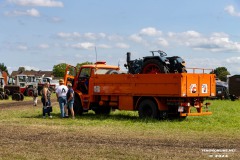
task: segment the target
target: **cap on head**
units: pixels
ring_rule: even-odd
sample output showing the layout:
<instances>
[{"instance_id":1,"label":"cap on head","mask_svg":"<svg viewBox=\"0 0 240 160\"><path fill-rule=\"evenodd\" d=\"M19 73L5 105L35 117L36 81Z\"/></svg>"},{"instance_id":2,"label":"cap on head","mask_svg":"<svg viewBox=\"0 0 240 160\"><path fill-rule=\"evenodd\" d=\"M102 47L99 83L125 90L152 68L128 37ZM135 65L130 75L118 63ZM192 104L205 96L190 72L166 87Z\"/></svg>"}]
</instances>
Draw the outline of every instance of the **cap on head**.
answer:
<instances>
[{"instance_id":1,"label":"cap on head","mask_svg":"<svg viewBox=\"0 0 240 160\"><path fill-rule=\"evenodd\" d=\"M72 84L70 83L67 84L68 87L72 87Z\"/></svg>"},{"instance_id":2,"label":"cap on head","mask_svg":"<svg viewBox=\"0 0 240 160\"><path fill-rule=\"evenodd\" d=\"M62 79L60 79L59 82L60 84L64 84L64 80Z\"/></svg>"}]
</instances>

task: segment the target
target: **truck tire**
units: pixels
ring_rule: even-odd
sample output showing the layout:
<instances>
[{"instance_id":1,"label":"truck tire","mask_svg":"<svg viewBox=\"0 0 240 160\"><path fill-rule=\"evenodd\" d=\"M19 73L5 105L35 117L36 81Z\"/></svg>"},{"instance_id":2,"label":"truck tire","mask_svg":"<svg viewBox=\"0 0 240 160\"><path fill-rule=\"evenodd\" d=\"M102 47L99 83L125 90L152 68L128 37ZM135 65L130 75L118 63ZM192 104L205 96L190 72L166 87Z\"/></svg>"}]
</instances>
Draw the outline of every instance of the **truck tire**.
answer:
<instances>
[{"instance_id":1,"label":"truck tire","mask_svg":"<svg viewBox=\"0 0 240 160\"><path fill-rule=\"evenodd\" d=\"M21 95L18 93L14 93L12 96L12 100L20 101L21 99Z\"/></svg>"},{"instance_id":2,"label":"truck tire","mask_svg":"<svg viewBox=\"0 0 240 160\"><path fill-rule=\"evenodd\" d=\"M6 100L10 99L9 98L9 97L6 93L4 96L5 101Z\"/></svg>"},{"instance_id":3,"label":"truck tire","mask_svg":"<svg viewBox=\"0 0 240 160\"><path fill-rule=\"evenodd\" d=\"M82 115L83 111L82 105L80 100L79 97L75 96L74 98L74 102L73 106L74 112L76 115Z\"/></svg>"},{"instance_id":4,"label":"truck tire","mask_svg":"<svg viewBox=\"0 0 240 160\"><path fill-rule=\"evenodd\" d=\"M31 96L32 97L33 96L33 92L34 92L33 88L29 88L27 92L27 96Z\"/></svg>"},{"instance_id":5,"label":"truck tire","mask_svg":"<svg viewBox=\"0 0 240 160\"><path fill-rule=\"evenodd\" d=\"M156 104L152 101L154 100L147 99L143 100L140 104L138 109L139 117L142 118L149 118L158 119L159 117L159 111Z\"/></svg>"},{"instance_id":6,"label":"truck tire","mask_svg":"<svg viewBox=\"0 0 240 160\"><path fill-rule=\"evenodd\" d=\"M10 90L6 89L5 92L5 94L10 95Z\"/></svg>"},{"instance_id":7,"label":"truck tire","mask_svg":"<svg viewBox=\"0 0 240 160\"><path fill-rule=\"evenodd\" d=\"M24 99L24 95L21 93L19 93L20 97L20 101L23 101Z\"/></svg>"},{"instance_id":8,"label":"truck tire","mask_svg":"<svg viewBox=\"0 0 240 160\"><path fill-rule=\"evenodd\" d=\"M25 95L23 96L28 96L28 90L31 88L26 88L23 94Z\"/></svg>"},{"instance_id":9,"label":"truck tire","mask_svg":"<svg viewBox=\"0 0 240 160\"><path fill-rule=\"evenodd\" d=\"M115 70L109 70L109 71L105 73L107 74L119 74L119 72Z\"/></svg>"},{"instance_id":10,"label":"truck tire","mask_svg":"<svg viewBox=\"0 0 240 160\"><path fill-rule=\"evenodd\" d=\"M167 67L162 64L159 60L155 59L150 59L148 60L143 63L143 67L141 73L144 74L149 74L164 73L168 73L168 71Z\"/></svg>"}]
</instances>

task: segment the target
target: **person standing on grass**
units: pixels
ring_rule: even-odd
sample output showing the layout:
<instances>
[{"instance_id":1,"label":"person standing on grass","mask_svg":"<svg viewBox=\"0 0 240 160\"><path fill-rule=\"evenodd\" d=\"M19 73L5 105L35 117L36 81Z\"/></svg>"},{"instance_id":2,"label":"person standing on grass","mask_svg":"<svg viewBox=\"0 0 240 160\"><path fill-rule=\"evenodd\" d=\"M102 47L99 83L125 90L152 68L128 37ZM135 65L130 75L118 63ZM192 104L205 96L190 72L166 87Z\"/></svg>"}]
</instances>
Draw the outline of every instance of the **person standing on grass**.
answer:
<instances>
[{"instance_id":1,"label":"person standing on grass","mask_svg":"<svg viewBox=\"0 0 240 160\"><path fill-rule=\"evenodd\" d=\"M68 89L66 85L64 85L64 80L62 79L59 80L59 85L56 90L56 94L57 100L59 103L60 110L61 116L63 119L65 115L64 110L64 105L65 107L67 100L67 96L66 98L68 90Z\"/></svg>"},{"instance_id":2,"label":"person standing on grass","mask_svg":"<svg viewBox=\"0 0 240 160\"><path fill-rule=\"evenodd\" d=\"M72 88L72 84L70 83L67 84L68 89L67 96L67 102L65 106L65 114L66 112L65 116L66 118L70 117L68 115L68 108L69 108L73 119L75 118L74 113L73 107L74 101L74 90Z\"/></svg>"},{"instance_id":3,"label":"person standing on grass","mask_svg":"<svg viewBox=\"0 0 240 160\"><path fill-rule=\"evenodd\" d=\"M44 85L42 92L42 96L41 100L43 104L43 118L45 118L45 114L47 113L50 119L51 118L52 118L51 114L50 113L51 111L49 109L51 105L51 103L50 99L51 93L49 89L49 84L47 81Z\"/></svg>"},{"instance_id":4,"label":"person standing on grass","mask_svg":"<svg viewBox=\"0 0 240 160\"><path fill-rule=\"evenodd\" d=\"M38 96L38 91L36 86L34 86L33 89L33 106L37 106Z\"/></svg>"}]
</instances>

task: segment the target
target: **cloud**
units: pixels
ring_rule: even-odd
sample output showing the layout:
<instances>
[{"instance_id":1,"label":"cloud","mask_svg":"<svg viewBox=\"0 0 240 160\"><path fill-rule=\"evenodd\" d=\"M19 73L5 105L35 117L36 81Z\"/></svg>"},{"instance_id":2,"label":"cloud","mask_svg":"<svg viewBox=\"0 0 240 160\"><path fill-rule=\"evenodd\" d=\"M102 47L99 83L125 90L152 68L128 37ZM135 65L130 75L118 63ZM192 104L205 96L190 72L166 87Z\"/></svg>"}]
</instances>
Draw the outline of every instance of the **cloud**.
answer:
<instances>
[{"instance_id":1,"label":"cloud","mask_svg":"<svg viewBox=\"0 0 240 160\"><path fill-rule=\"evenodd\" d=\"M227 58L226 61L227 63L236 64L240 64L240 57L229 57L231 58Z\"/></svg>"},{"instance_id":2,"label":"cloud","mask_svg":"<svg viewBox=\"0 0 240 160\"><path fill-rule=\"evenodd\" d=\"M96 46L103 49L108 49L112 48L110 45L102 44Z\"/></svg>"},{"instance_id":3,"label":"cloud","mask_svg":"<svg viewBox=\"0 0 240 160\"><path fill-rule=\"evenodd\" d=\"M58 34L57 32L57 35L59 38L70 39L80 38L81 36L81 34L77 32L67 33L63 32L59 32Z\"/></svg>"},{"instance_id":4,"label":"cloud","mask_svg":"<svg viewBox=\"0 0 240 160\"><path fill-rule=\"evenodd\" d=\"M170 42L175 41L179 43L181 45L189 47L193 49L199 50L203 50L215 52L222 52L231 51L240 52L240 43L238 42L231 41L228 34L222 33L212 33L211 35L207 36L205 36L195 31L189 31L185 32L179 33L174 33L172 32L168 33L169 39Z\"/></svg>"},{"instance_id":5,"label":"cloud","mask_svg":"<svg viewBox=\"0 0 240 160\"><path fill-rule=\"evenodd\" d=\"M40 44L38 47L38 48L43 49L48 49L49 47L49 45L47 44Z\"/></svg>"},{"instance_id":6,"label":"cloud","mask_svg":"<svg viewBox=\"0 0 240 160\"><path fill-rule=\"evenodd\" d=\"M240 17L240 12L235 11L235 9L233 5L229 5L223 9L225 10L225 11L232 16L235 16Z\"/></svg>"},{"instance_id":7,"label":"cloud","mask_svg":"<svg viewBox=\"0 0 240 160\"><path fill-rule=\"evenodd\" d=\"M83 42L85 43L79 43L71 45L72 48L81 49L86 49L87 50L92 49L96 46L95 45L94 43L87 42Z\"/></svg>"},{"instance_id":8,"label":"cloud","mask_svg":"<svg viewBox=\"0 0 240 160\"><path fill-rule=\"evenodd\" d=\"M36 67L28 66L22 66L26 69L24 70L32 70L39 71L40 69Z\"/></svg>"},{"instance_id":9,"label":"cloud","mask_svg":"<svg viewBox=\"0 0 240 160\"><path fill-rule=\"evenodd\" d=\"M139 43L143 42L143 39L140 35L136 34L132 34L134 35L130 35L129 39L135 42Z\"/></svg>"},{"instance_id":10,"label":"cloud","mask_svg":"<svg viewBox=\"0 0 240 160\"><path fill-rule=\"evenodd\" d=\"M51 16L50 21L57 23L57 22L61 22L63 20L59 17L52 17Z\"/></svg>"},{"instance_id":11,"label":"cloud","mask_svg":"<svg viewBox=\"0 0 240 160\"><path fill-rule=\"evenodd\" d=\"M118 43L114 46L118 47L116 48L127 49L131 47L127 44L123 43Z\"/></svg>"},{"instance_id":12,"label":"cloud","mask_svg":"<svg viewBox=\"0 0 240 160\"><path fill-rule=\"evenodd\" d=\"M24 51L28 50L28 47L24 45L19 45L18 44L17 49Z\"/></svg>"},{"instance_id":13,"label":"cloud","mask_svg":"<svg viewBox=\"0 0 240 160\"><path fill-rule=\"evenodd\" d=\"M104 39L106 36L106 34L104 33L85 33L84 35L83 33L83 38L90 40Z\"/></svg>"},{"instance_id":14,"label":"cloud","mask_svg":"<svg viewBox=\"0 0 240 160\"><path fill-rule=\"evenodd\" d=\"M158 38L156 42L158 45L164 46L168 46L169 45L168 41L163 38Z\"/></svg>"},{"instance_id":15,"label":"cloud","mask_svg":"<svg viewBox=\"0 0 240 160\"><path fill-rule=\"evenodd\" d=\"M125 39L122 37L122 36L114 34L115 35L111 35L107 36L107 39L110 41L121 41Z\"/></svg>"},{"instance_id":16,"label":"cloud","mask_svg":"<svg viewBox=\"0 0 240 160\"><path fill-rule=\"evenodd\" d=\"M64 7L64 4L62 2L53 0L7 0L7 2L18 5L23 6L33 6L48 7Z\"/></svg>"},{"instance_id":17,"label":"cloud","mask_svg":"<svg viewBox=\"0 0 240 160\"><path fill-rule=\"evenodd\" d=\"M149 28L145 28L141 29L140 34L140 35L153 36L158 36L162 34L162 32L157 30L158 29L151 27L147 27Z\"/></svg>"},{"instance_id":18,"label":"cloud","mask_svg":"<svg viewBox=\"0 0 240 160\"><path fill-rule=\"evenodd\" d=\"M82 38L86 40L97 40L104 39L106 38L106 34L104 33L92 33L90 32L81 34L77 32L68 33L64 32L61 32L57 33L57 36L61 38L72 40Z\"/></svg>"},{"instance_id":19,"label":"cloud","mask_svg":"<svg viewBox=\"0 0 240 160\"><path fill-rule=\"evenodd\" d=\"M39 17L40 15L39 11L33 8L25 11L17 11L17 10L9 12L6 12L5 15L10 16L26 16Z\"/></svg>"}]
</instances>

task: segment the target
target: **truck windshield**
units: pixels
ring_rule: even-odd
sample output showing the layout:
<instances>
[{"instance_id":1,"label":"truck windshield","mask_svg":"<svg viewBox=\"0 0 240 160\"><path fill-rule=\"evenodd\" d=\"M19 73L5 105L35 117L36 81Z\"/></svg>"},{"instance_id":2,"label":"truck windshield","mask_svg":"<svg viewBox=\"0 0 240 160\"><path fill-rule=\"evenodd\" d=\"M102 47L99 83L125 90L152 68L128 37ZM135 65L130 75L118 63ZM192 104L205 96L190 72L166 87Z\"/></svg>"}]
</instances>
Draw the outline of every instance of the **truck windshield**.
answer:
<instances>
[{"instance_id":1,"label":"truck windshield","mask_svg":"<svg viewBox=\"0 0 240 160\"><path fill-rule=\"evenodd\" d=\"M110 68L104 69L106 68L98 68L100 69L95 70L95 74L106 74L110 71L114 69L108 69Z\"/></svg>"},{"instance_id":2,"label":"truck windshield","mask_svg":"<svg viewBox=\"0 0 240 160\"><path fill-rule=\"evenodd\" d=\"M26 82L27 76L18 76L19 80L19 82Z\"/></svg>"},{"instance_id":3,"label":"truck windshield","mask_svg":"<svg viewBox=\"0 0 240 160\"><path fill-rule=\"evenodd\" d=\"M90 77L90 74L91 68L83 68L82 67L81 72L79 77Z\"/></svg>"}]
</instances>

